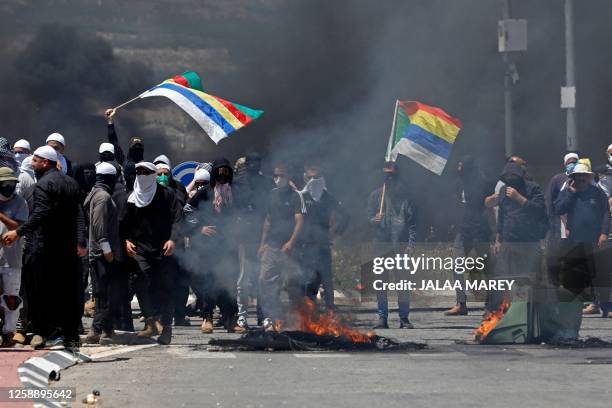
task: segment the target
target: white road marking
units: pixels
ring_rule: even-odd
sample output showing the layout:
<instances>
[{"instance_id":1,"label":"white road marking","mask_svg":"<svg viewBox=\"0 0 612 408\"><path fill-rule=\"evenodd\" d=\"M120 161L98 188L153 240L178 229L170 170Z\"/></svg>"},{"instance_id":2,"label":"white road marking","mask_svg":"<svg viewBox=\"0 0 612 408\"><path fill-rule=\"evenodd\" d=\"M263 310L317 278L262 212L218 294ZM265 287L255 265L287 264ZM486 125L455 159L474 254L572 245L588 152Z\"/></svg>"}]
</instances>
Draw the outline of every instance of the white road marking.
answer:
<instances>
[{"instance_id":1,"label":"white road marking","mask_svg":"<svg viewBox=\"0 0 612 408\"><path fill-rule=\"evenodd\" d=\"M293 356L297 358L346 358L351 356L349 355L351 354L319 352L321 353L313 352L310 352L306 353L294 353Z\"/></svg>"}]
</instances>

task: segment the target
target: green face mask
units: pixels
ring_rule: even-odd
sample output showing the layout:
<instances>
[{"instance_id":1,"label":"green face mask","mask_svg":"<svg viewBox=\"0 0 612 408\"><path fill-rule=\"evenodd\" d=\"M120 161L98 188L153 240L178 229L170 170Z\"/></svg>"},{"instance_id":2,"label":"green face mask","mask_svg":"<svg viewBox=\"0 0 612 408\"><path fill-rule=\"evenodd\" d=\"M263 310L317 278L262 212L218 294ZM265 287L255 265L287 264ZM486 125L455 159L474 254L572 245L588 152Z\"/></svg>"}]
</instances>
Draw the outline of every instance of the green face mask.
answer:
<instances>
[{"instance_id":1,"label":"green face mask","mask_svg":"<svg viewBox=\"0 0 612 408\"><path fill-rule=\"evenodd\" d=\"M169 177L166 175L162 174L157 176L157 182L162 185L167 187L168 185L169 187Z\"/></svg>"}]
</instances>

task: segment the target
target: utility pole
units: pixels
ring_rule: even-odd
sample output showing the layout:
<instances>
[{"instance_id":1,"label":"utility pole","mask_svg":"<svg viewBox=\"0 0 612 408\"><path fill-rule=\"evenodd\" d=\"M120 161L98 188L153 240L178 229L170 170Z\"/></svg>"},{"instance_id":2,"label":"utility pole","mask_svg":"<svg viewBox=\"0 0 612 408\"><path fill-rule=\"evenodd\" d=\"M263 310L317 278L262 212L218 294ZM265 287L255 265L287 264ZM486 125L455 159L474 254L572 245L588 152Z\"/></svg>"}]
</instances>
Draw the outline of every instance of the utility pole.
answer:
<instances>
[{"instance_id":1,"label":"utility pole","mask_svg":"<svg viewBox=\"0 0 612 408\"><path fill-rule=\"evenodd\" d=\"M512 100L512 85L511 70L513 65L508 52L502 52L505 73L504 71L504 118L505 140L505 153L507 158L514 153L513 134L513 123ZM502 17L503 20L510 20L511 9L510 0L503 0Z\"/></svg>"},{"instance_id":2,"label":"utility pole","mask_svg":"<svg viewBox=\"0 0 612 408\"><path fill-rule=\"evenodd\" d=\"M568 151L577 151L579 146L577 131L576 102L575 71L574 38L574 13L573 0L565 0L565 40L566 62L566 83L565 90L562 90L562 105L566 110L566 143Z\"/></svg>"}]
</instances>

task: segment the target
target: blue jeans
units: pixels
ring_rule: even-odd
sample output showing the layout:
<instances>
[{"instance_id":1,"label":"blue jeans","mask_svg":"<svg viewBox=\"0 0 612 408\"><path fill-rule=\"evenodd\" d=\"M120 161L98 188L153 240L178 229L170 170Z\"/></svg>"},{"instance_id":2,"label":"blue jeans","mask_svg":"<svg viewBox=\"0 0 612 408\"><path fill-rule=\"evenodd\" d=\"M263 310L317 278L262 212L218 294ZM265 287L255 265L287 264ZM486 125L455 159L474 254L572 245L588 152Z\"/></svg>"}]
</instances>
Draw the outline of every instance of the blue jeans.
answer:
<instances>
[{"instance_id":1,"label":"blue jeans","mask_svg":"<svg viewBox=\"0 0 612 408\"><path fill-rule=\"evenodd\" d=\"M400 319L408 319L410 306L409 290L404 291L397 291L398 299L398 312ZM387 319L389 314L388 299L387 291L376 291L377 301L378 314L379 318ZM380 277L384 282L389 282L389 275L386 270Z\"/></svg>"}]
</instances>

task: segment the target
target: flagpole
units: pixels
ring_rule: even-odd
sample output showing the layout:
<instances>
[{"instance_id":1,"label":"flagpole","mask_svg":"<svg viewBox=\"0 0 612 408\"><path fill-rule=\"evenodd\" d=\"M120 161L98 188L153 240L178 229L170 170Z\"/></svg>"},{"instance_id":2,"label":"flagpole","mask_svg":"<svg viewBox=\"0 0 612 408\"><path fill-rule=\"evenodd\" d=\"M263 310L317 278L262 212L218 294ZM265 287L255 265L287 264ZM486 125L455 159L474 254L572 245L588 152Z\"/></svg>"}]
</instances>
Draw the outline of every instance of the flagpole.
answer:
<instances>
[{"instance_id":1,"label":"flagpole","mask_svg":"<svg viewBox=\"0 0 612 408\"><path fill-rule=\"evenodd\" d=\"M141 94L113 108L113 110L116 110L127 105L128 104L140 98Z\"/></svg>"},{"instance_id":2,"label":"flagpole","mask_svg":"<svg viewBox=\"0 0 612 408\"><path fill-rule=\"evenodd\" d=\"M396 125L397 112L399 103L399 100L396 100L392 125L391 131L388 144L387 153L385 159L386 161L390 161L390 158L395 131Z\"/></svg>"},{"instance_id":3,"label":"flagpole","mask_svg":"<svg viewBox=\"0 0 612 408\"><path fill-rule=\"evenodd\" d=\"M386 183L384 183L383 186L383 188L381 196L381 202L378 214L381 215L383 214L384 205L386 188Z\"/></svg>"}]
</instances>

